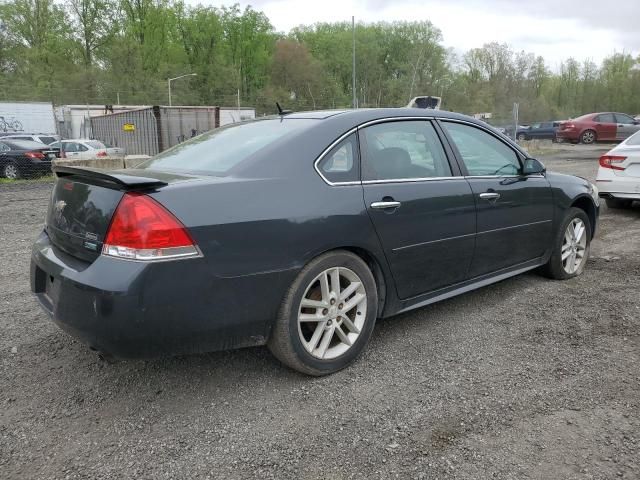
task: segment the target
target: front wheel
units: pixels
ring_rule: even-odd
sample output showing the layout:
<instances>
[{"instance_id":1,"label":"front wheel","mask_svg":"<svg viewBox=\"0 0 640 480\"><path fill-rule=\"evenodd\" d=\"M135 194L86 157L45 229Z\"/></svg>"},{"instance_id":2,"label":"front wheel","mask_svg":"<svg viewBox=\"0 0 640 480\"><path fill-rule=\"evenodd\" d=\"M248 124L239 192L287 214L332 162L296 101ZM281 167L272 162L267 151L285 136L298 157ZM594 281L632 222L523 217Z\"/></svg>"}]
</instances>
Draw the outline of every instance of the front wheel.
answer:
<instances>
[{"instance_id":1,"label":"front wheel","mask_svg":"<svg viewBox=\"0 0 640 480\"><path fill-rule=\"evenodd\" d=\"M377 314L378 295L373 274L365 262L357 256L348 251L334 251L317 257L302 270L289 289L284 299L269 339L268 346L272 353L284 364L303 373L316 376L331 374L345 367L355 360L365 347L373 330Z\"/></svg>"},{"instance_id":2,"label":"front wheel","mask_svg":"<svg viewBox=\"0 0 640 480\"><path fill-rule=\"evenodd\" d=\"M521 133L517 135L517 140L520 141L526 141L527 139L526 135L523 133Z\"/></svg>"},{"instance_id":3,"label":"front wheel","mask_svg":"<svg viewBox=\"0 0 640 480\"><path fill-rule=\"evenodd\" d=\"M570 208L556 235L555 235L552 254L548 262L543 268L543 272L549 277L555 279L563 280L575 277L582 273L588 260L591 236L591 227L589 219L587 215L583 210L576 208Z\"/></svg>"}]
</instances>

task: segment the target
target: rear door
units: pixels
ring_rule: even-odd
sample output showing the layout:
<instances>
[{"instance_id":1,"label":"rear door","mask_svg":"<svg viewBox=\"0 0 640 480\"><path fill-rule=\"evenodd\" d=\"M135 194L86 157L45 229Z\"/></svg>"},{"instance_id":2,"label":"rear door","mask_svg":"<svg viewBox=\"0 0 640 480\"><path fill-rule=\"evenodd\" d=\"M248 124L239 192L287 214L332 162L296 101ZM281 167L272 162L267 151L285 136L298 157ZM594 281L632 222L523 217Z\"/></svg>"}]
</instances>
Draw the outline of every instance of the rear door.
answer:
<instances>
[{"instance_id":1,"label":"rear door","mask_svg":"<svg viewBox=\"0 0 640 480\"><path fill-rule=\"evenodd\" d=\"M406 299L466 280L473 253L475 230L475 205L472 191L467 181L461 176L456 163L450 164L442 144L432 123L426 119L379 122L359 129L364 200L395 279L398 297Z\"/></svg>"},{"instance_id":2,"label":"rear door","mask_svg":"<svg viewBox=\"0 0 640 480\"><path fill-rule=\"evenodd\" d=\"M623 140L634 134L636 131L640 130L640 125L637 125L635 120L631 116L624 114L619 113L615 113L615 117L617 124L617 129L616 140Z\"/></svg>"},{"instance_id":3,"label":"rear door","mask_svg":"<svg viewBox=\"0 0 640 480\"><path fill-rule=\"evenodd\" d=\"M552 230L553 208L551 187L544 175L523 176L520 156L512 147L489 131L471 124L440 120L441 124L454 148L474 195L477 213L477 232L475 250L470 272L472 278L524 263L542 257L550 246Z\"/></svg>"},{"instance_id":4,"label":"rear door","mask_svg":"<svg viewBox=\"0 0 640 480\"><path fill-rule=\"evenodd\" d=\"M617 124L613 113L604 113L597 116L593 119L598 141L611 141L616 140L617 136Z\"/></svg>"}]
</instances>

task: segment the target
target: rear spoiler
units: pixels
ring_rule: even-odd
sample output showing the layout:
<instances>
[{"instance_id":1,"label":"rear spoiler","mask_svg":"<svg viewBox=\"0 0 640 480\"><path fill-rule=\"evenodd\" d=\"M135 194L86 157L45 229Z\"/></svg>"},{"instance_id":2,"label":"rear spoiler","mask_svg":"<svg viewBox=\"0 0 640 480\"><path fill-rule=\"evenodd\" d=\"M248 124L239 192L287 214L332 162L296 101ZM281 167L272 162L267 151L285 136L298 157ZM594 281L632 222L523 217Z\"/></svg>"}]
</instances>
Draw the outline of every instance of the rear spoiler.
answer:
<instances>
[{"instance_id":1,"label":"rear spoiler","mask_svg":"<svg viewBox=\"0 0 640 480\"><path fill-rule=\"evenodd\" d=\"M158 179L126 174L118 172L109 172L104 170L85 167L63 166L53 166L51 170L60 178L72 176L77 177L81 177L105 183L112 184L120 189L128 190L143 189L166 186L168 183Z\"/></svg>"}]
</instances>

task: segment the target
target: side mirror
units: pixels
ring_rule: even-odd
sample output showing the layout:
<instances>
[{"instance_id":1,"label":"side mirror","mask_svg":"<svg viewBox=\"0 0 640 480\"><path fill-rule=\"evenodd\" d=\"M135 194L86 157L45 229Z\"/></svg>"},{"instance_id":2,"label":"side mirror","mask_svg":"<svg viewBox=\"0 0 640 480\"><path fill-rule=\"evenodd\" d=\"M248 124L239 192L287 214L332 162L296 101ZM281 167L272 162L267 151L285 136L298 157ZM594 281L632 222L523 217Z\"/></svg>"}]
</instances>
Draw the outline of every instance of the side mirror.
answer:
<instances>
[{"instance_id":1,"label":"side mirror","mask_svg":"<svg viewBox=\"0 0 640 480\"><path fill-rule=\"evenodd\" d=\"M528 158L524 160L523 170L523 174L526 175L542 174L542 173L546 172L546 168L539 160L532 158Z\"/></svg>"}]
</instances>

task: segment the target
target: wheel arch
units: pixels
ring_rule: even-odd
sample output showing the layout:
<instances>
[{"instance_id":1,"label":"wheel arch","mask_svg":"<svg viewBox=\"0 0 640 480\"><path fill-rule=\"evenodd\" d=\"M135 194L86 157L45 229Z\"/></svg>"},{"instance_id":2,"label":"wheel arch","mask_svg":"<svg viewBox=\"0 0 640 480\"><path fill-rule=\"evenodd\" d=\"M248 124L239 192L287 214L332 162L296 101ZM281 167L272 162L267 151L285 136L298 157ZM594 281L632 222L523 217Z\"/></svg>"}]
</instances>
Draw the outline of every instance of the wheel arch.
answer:
<instances>
[{"instance_id":1,"label":"wheel arch","mask_svg":"<svg viewBox=\"0 0 640 480\"><path fill-rule=\"evenodd\" d=\"M318 256L328 253L342 250L347 251L357 256L364 261L372 272L375 280L378 296L378 317L383 317L385 308L389 303L388 293L392 280L389 272L385 271L381 262L374 253L367 249L360 246L350 245L343 245L328 249L313 256L309 261Z\"/></svg>"},{"instance_id":2,"label":"wheel arch","mask_svg":"<svg viewBox=\"0 0 640 480\"><path fill-rule=\"evenodd\" d=\"M592 239L595 233L595 229L597 218L596 207L594 203L592 198L586 195L583 195L573 200L571 207L579 208L584 211L588 216L591 228L591 237Z\"/></svg>"}]
</instances>

